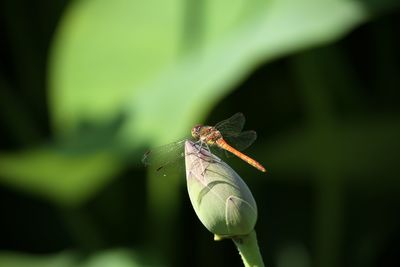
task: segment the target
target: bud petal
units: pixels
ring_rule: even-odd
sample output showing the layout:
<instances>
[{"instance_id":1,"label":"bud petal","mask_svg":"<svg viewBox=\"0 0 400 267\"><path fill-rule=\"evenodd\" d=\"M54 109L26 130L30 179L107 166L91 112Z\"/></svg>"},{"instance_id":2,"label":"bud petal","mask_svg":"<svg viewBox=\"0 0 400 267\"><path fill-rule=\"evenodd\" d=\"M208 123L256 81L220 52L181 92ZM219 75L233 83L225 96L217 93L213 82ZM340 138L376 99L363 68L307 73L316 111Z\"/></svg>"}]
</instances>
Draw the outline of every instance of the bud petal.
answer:
<instances>
[{"instance_id":1,"label":"bud petal","mask_svg":"<svg viewBox=\"0 0 400 267\"><path fill-rule=\"evenodd\" d=\"M257 209L255 201L248 187L236 172L228 165L216 156L212 154L207 150L190 141L186 141L185 146L185 158L187 185L190 199L193 207L197 215L204 226L218 238L225 237L231 237L249 234L254 228L257 218Z\"/></svg>"}]
</instances>

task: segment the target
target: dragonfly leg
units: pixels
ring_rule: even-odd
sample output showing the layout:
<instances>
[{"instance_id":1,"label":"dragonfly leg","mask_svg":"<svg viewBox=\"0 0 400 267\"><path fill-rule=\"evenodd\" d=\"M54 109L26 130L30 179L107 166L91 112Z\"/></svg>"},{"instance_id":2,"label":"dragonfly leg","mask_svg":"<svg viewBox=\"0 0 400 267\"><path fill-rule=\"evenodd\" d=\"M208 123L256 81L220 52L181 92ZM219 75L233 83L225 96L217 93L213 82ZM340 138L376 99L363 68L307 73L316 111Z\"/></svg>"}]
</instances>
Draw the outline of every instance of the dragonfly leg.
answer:
<instances>
[{"instance_id":1,"label":"dragonfly leg","mask_svg":"<svg viewBox=\"0 0 400 267\"><path fill-rule=\"evenodd\" d=\"M202 171L201 172L200 174L203 178L210 164L214 163L219 163L222 161L221 160L213 155L208 144L207 143L200 140L197 140L194 144L194 145L197 150L198 151L194 152L195 156L201 159L198 163Z\"/></svg>"},{"instance_id":2,"label":"dragonfly leg","mask_svg":"<svg viewBox=\"0 0 400 267\"><path fill-rule=\"evenodd\" d=\"M205 167L203 164L204 160L203 161L205 154L203 154L203 149L208 149L207 144L201 141L201 140L197 141L200 143L200 147L198 151L198 155L197 156L202 159L200 161L201 167L201 171L202 169L201 176L203 176L203 178L206 170L206 168L209 166ZM202 158L200 155L200 154L203 156Z\"/></svg>"},{"instance_id":3,"label":"dragonfly leg","mask_svg":"<svg viewBox=\"0 0 400 267\"><path fill-rule=\"evenodd\" d=\"M209 153L211 153L208 144L200 140L199 140L195 143L197 150L196 156L200 159L201 159L199 163L202 171L201 174L204 178L204 175L208 167L213 161L213 160L207 153L203 152L206 151ZM208 162L208 165L206 166L205 167L204 162Z\"/></svg>"},{"instance_id":4,"label":"dragonfly leg","mask_svg":"<svg viewBox=\"0 0 400 267\"><path fill-rule=\"evenodd\" d=\"M205 155L202 153L203 149L207 149L204 147L204 143L200 140L196 140L198 141L193 142L193 146L195 147L196 151L191 152L190 154L195 156L200 159L202 159L204 158L200 155ZM203 160L199 160L201 161L197 161L196 160L197 166L198 164L201 169L200 175L203 177L197 177L201 180L203 180L204 176L204 169Z\"/></svg>"},{"instance_id":5,"label":"dragonfly leg","mask_svg":"<svg viewBox=\"0 0 400 267\"><path fill-rule=\"evenodd\" d=\"M208 144L204 142L202 143L201 144L203 149L209 153L210 154L205 154L203 150L199 150L199 153L203 155L202 161L200 162L206 162L209 164L205 167L206 166L202 166L203 173L201 174L204 175L206 174L204 173L208 170L208 166L209 166L213 163L221 163L222 161L221 159L217 157L212 153L210 148ZM211 157L210 155L211 153Z\"/></svg>"}]
</instances>

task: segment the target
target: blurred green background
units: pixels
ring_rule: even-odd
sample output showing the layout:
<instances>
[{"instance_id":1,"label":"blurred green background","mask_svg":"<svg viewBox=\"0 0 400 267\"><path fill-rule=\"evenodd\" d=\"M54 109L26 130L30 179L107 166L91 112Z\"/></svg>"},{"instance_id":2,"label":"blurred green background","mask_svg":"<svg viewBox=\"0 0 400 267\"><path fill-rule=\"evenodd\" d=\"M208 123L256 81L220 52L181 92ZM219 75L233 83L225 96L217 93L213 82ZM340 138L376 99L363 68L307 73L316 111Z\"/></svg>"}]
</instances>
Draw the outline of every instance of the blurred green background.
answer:
<instances>
[{"instance_id":1,"label":"blurred green background","mask_svg":"<svg viewBox=\"0 0 400 267\"><path fill-rule=\"evenodd\" d=\"M268 0L216 0L154 0L146 1L124 0L38 1L4 0L0 2L0 257L0 267L62 266L104 267L165 266L243 266L231 241L215 242L196 217L189 202L183 176L159 177L149 174L139 160L148 148L178 140L187 135L194 124L204 122L213 124L240 111L247 116L246 128L257 130L259 138L247 152L266 166L270 173L266 176L235 158L226 160L249 185L258 203L259 217L256 227L260 248L267 266L286 267L327 266L400 266L400 183L398 174L400 143L400 56L399 47L400 3L396 0Z\"/></svg>"}]
</instances>

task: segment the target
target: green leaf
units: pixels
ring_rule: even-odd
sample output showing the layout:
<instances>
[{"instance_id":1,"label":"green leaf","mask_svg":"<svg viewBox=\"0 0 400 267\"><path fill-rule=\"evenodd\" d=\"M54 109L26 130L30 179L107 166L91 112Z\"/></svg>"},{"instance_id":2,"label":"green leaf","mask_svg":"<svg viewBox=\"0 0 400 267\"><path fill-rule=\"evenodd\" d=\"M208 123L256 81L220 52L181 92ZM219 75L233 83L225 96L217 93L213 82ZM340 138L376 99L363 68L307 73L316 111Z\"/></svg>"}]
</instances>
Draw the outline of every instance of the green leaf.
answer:
<instances>
[{"instance_id":1,"label":"green leaf","mask_svg":"<svg viewBox=\"0 0 400 267\"><path fill-rule=\"evenodd\" d=\"M61 267L67 267L76 266L76 256L71 253L67 252L59 253L61 254L42 256L35 256L33 255L14 252L0 252L0 266L15 267L56 267L54 266Z\"/></svg>"},{"instance_id":2,"label":"green leaf","mask_svg":"<svg viewBox=\"0 0 400 267\"><path fill-rule=\"evenodd\" d=\"M179 40L181 12L179 8L180 1L173 0L165 1L130 1L124 0L110 1L98 1L78 1L71 4L58 28L53 45L50 62L50 103L56 128L60 131L65 131L80 124L82 120L102 122L108 120L121 111L121 102L147 80L152 79L157 72L173 62L179 49Z\"/></svg>"},{"instance_id":3,"label":"green leaf","mask_svg":"<svg viewBox=\"0 0 400 267\"><path fill-rule=\"evenodd\" d=\"M38 256L38 255L10 252L0 252L0 266L15 267L69 267L73 266L82 267L129 267L152 266L157 266L159 265L154 265L145 264L139 255L128 250L122 249L101 251L87 257L83 257L79 253L73 252L64 252L57 254L42 255Z\"/></svg>"},{"instance_id":4,"label":"green leaf","mask_svg":"<svg viewBox=\"0 0 400 267\"><path fill-rule=\"evenodd\" d=\"M120 168L120 164L111 153L104 151L81 153L73 153L57 149L53 147L50 147L9 154L0 154L0 181L15 188L44 197L62 205L75 205L80 203L88 198L98 191L106 183L111 179Z\"/></svg>"},{"instance_id":5,"label":"green leaf","mask_svg":"<svg viewBox=\"0 0 400 267\"><path fill-rule=\"evenodd\" d=\"M281 1L222 1L203 1L195 4L178 1L133 1L119 0L111 2L93 0L73 2L60 26L54 43L51 61L51 104L54 124L59 133L67 133L75 130L83 120L104 121L122 111L128 114L127 124L121 136L123 142L134 148L147 141L164 142L186 133L195 120L203 116L225 95L230 91L259 64L296 51L335 40L367 19L370 13L360 1L323 0Z\"/></svg>"},{"instance_id":6,"label":"green leaf","mask_svg":"<svg viewBox=\"0 0 400 267\"><path fill-rule=\"evenodd\" d=\"M253 70L260 64L302 49L333 41L368 19L373 12L367 9L366 2L337 0L261 1L200 1L196 3L172 0L164 1L137 1L119 0L113 1L88 0L71 2L56 32L49 63L49 100L51 116L58 135L67 136L76 135L85 123L103 125L122 114L125 119L117 135L117 142L105 140L103 142L140 153L138 148L151 142L163 143L188 133L192 124L201 118ZM57 149L45 148L7 155L0 156L0 177L4 183L53 199L61 203L77 203L87 198L108 181L122 165L119 158L100 146L89 153L78 153L74 155L60 154ZM395 1L374 2L373 8L390 7Z\"/></svg>"}]
</instances>

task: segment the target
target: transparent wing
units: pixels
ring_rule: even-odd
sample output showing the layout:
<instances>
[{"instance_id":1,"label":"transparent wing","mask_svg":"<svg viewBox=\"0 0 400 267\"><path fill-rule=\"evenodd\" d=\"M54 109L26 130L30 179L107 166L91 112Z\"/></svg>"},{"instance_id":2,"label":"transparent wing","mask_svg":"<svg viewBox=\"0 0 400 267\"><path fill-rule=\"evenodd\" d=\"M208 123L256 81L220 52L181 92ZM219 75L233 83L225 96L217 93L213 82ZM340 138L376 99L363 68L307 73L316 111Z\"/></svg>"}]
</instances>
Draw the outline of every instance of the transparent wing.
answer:
<instances>
[{"instance_id":1,"label":"transparent wing","mask_svg":"<svg viewBox=\"0 0 400 267\"><path fill-rule=\"evenodd\" d=\"M164 173L166 169L169 169L181 164L184 157L184 144L185 140L182 141L171 143L163 146L157 147L145 153L143 157L142 161L145 165L150 167L158 172L160 171Z\"/></svg>"},{"instance_id":2,"label":"transparent wing","mask_svg":"<svg viewBox=\"0 0 400 267\"><path fill-rule=\"evenodd\" d=\"M218 123L214 126L217 130L219 130L224 137L231 136L236 136L240 134L240 133L243 129L245 122L245 118L243 114L241 113L236 113L231 117Z\"/></svg>"},{"instance_id":3,"label":"transparent wing","mask_svg":"<svg viewBox=\"0 0 400 267\"><path fill-rule=\"evenodd\" d=\"M256 132L254 131L245 131L235 136L224 136L225 141L233 147L241 151L246 149L247 148L256 140L257 136Z\"/></svg>"}]
</instances>

